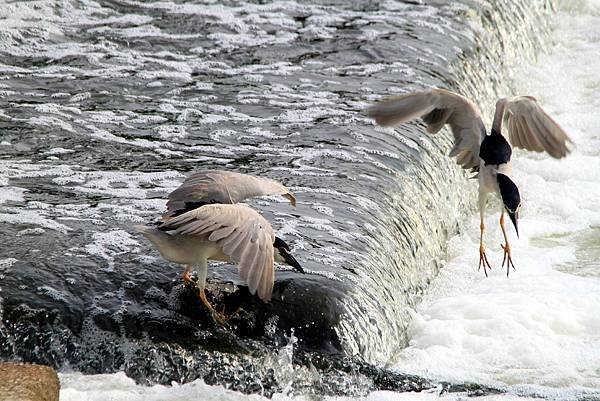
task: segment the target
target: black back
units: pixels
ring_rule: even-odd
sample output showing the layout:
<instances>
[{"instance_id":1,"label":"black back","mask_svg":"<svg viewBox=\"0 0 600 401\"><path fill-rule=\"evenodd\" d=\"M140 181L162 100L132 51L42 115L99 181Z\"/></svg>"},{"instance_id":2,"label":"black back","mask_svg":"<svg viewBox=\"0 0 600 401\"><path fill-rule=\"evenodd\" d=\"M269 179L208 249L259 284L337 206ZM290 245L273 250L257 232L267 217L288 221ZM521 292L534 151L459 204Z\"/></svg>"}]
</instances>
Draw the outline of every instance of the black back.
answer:
<instances>
[{"instance_id":1,"label":"black back","mask_svg":"<svg viewBox=\"0 0 600 401\"><path fill-rule=\"evenodd\" d=\"M507 163L510 159L512 154L512 149L510 145L503 135L493 129L492 128L491 134L485 136L480 147L479 157L483 160L485 165L498 165Z\"/></svg>"},{"instance_id":2,"label":"black back","mask_svg":"<svg viewBox=\"0 0 600 401\"><path fill-rule=\"evenodd\" d=\"M187 212L198 208L205 205L212 204L216 204L220 202L212 201L191 201L189 202L185 202L184 204L184 208L179 209L172 212L169 216L170 217L174 217L178 216Z\"/></svg>"},{"instance_id":3,"label":"black back","mask_svg":"<svg viewBox=\"0 0 600 401\"><path fill-rule=\"evenodd\" d=\"M205 205L211 204L215 204L220 203L215 201L192 201L190 202L185 202L183 208L175 210L167 214L168 218L172 218L198 208ZM169 231L172 229L168 229L163 226L162 227L163 221L160 221L156 223L158 225L158 229L164 231Z\"/></svg>"}]
</instances>

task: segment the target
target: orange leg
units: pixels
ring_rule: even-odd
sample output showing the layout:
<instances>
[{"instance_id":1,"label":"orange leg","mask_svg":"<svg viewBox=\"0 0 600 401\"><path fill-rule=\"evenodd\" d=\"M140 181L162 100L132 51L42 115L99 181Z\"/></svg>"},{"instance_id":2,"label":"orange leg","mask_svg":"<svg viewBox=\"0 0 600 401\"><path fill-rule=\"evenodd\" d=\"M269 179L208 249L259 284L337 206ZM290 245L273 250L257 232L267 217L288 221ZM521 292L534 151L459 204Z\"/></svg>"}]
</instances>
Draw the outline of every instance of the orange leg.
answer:
<instances>
[{"instance_id":1,"label":"orange leg","mask_svg":"<svg viewBox=\"0 0 600 401\"><path fill-rule=\"evenodd\" d=\"M211 305L207 299L205 294L204 289L199 289L199 297L202 302L207 308L209 310L214 321L219 324L224 326L229 318L224 315L224 314L217 312L215 308Z\"/></svg>"},{"instance_id":2,"label":"orange leg","mask_svg":"<svg viewBox=\"0 0 600 401\"><path fill-rule=\"evenodd\" d=\"M197 280L192 279L190 276L191 267L187 265L182 275L183 280L187 283L192 284L198 288L198 295L200 299L205 306L209 311L214 321L219 324L225 326L227 321L234 315L238 312L237 311L232 315L228 317L224 315L224 307L223 309L223 313L218 312L210 303L206 297L204 288L204 284L200 287ZM205 277L201 277L198 279L202 279L202 283L204 283Z\"/></svg>"},{"instance_id":3,"label":"orange leg","mask_svg":"<svg viewBox=\"0 0 600 401\"><path fill-rule=\"evenodd\" d=\"M516 270L513 262L511 256L510 247L504 225L504 212L503 210L500 219L500 223L504 238L505 242L505 246L501 244L501 246L504 251L504 256L502 266L506 263L507 273L507 278L511 267Z\"/></svg>"},{"instance_id":4,"label":"orange leg","mask_svg":"<svg viewBox=\"0 0 600 401\"><path fill-rule=\"evenodd\" d=\"M187 283L195 284L193 283L196 283L191 279L189 270L186 269L183 273L182 276L183 280Z\"/></svg>"},{"instance_id":5,"label":"orange leg","mask_svg":"<svg viewBox=\"0 0 600 401\"><path fill-rule=\"evenodd\" d=\"M485 227L485 226L483 222L483 218L481 218L480 229L480 247L479 251L480 255L479 266L478 270L480 270L483 265L484 272L487 278L488 275L487 273L487 269L491 269L491 267L488 260L485 252L485 248L483 242L483 235Z\"/></svg>"}]
</instances>

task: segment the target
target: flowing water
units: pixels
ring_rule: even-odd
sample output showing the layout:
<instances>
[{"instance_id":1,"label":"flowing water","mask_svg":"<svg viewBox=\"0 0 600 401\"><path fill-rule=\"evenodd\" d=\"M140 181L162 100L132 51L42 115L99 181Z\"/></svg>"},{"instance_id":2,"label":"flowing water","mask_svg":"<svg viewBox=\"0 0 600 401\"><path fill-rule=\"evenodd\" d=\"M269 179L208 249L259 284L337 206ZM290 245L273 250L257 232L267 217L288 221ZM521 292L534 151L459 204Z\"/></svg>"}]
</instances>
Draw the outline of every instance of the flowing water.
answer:
<instances>
[{"instance_id":1,"label":"flowing water","mask_svg":"<svg viewBox=\"0 0 600 401\"><path fill-rule=\"evenodd\" d=\"M343 299L344 316L336 329L346 352L434 379L478 382L508 389L509 395L485 396L488 400L538 396L567 399L591 397L600 384L598 260L600 172L595 127L600 5L592 0L567 3L554 17L554 42L534 66L525 61L542 45L544 2L512 3L502 12L503 2L468 2L426 5L409 2L304 4L291 2L252 4L49 1L14 3L0 9L0 79L0 193L3 253L0 263L3 302L27 299L36 293L38 307L60 304L92 317L112 313L115 322L135 309L134 289L141 288L145 298L170 296L166 289L177 269L170 270L130 231L131 224L150 220L164 209L163 195L178 185L187 171L199 168L229 168L282 179L299 197L296 211L274 198L254 202L288 241L320 288L335 288L337 282L352 282L351 296ZM417 87L448 85L477 100L488 115L496 95L532 93L565 128L578 145L572 156L562 162L516 151L515 171L525 203L520 224L521 239L511 238L517 268L508 280L498 267L488 279L476 271L478 228L471 200L474 185L446 156L450 136L426 137L415 124L398 131L373 127L359 112L377 97ZM141 387L120 373L88 376L63 372L61 399L124 400L260 399L197 382L169 387ZM438 399L435 392L416 395L375 392L369 400ZM489 255L497 267L501 260L499 230L487 231ZM273 363L284 383L296 374L283 351ZM93 319L77 315L78 324L98 331ZM225 270L216 277L235 281L234 270ZM494 227L498 216L490 212L486 226ZM52 356L69 361L63 348ZM466 395L446 394L444 399L459 399ZM274 399L295 398L285 392ZM89 303L82 301L92 291Z\"/></svg>"},{"instance_id":2,"label":"flowing water","mask_svg":"<svg viewBox=\"0 0 600 401\"><path fill-rule=\"evenodd\" d=\"M545 156L516 152L514 168L524 201L520 227L520 240L510 234L516 268L507 280L503 269L495 268L487 280L475 270L477 242L477 217L473 216L469 231L452 239L449 246L450 259L414 315L410 330L410 345L401 354L396 369L449 379L454 378L507 386L510 391L560 399L600 399L600 393L600 247L600 160L599 99L600 1L584 1L565 4L555 18L554 46L534 65L516 69L514 75L519 94L533 94L569 133L576 144L574 151L568 158L558 161ZM487 236L488 248L496 250L490 256L493 266L500 266L502 252L498 252L502 236L497 228ZM498 213L490 213L486 221L487 227L497 227Z\"/></svg>"}]
</instances>

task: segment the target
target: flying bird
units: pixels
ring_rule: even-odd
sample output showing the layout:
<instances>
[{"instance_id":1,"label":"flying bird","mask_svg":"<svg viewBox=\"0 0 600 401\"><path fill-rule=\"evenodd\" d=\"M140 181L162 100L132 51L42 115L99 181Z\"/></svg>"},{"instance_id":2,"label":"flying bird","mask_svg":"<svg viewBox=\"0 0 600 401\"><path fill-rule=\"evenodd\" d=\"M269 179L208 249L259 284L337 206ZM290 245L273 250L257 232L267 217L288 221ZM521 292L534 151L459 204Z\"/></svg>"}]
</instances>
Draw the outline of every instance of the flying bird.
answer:
<instances>
[{"instance_id":1,"label":"flying bird","mask_svg":"<svg viewBox=\"0 0 600 401\"><path fill-rule=\"evenodd\" d=\"M487 277L487 268L491 268L486 255L483 238L484 232L484 211L490 194L496 194L502 200L503 206L501 210L500 223L505 242L502 246L504 253L502 267L506 262L507 274L514 265L511 255L511 250L504 225L504 213L506 212L511 220L518 236L518 220L521 203L519 190L512 178L511 159L513 147L539 152L546 152L554 158L564 158L570 151L567 143L573 143L567 134L541 107L534 97L526 96L502 98L497 101L491 132L487 134L481 115L477 108L469 99L456 93L441 89L432 89L427 91L415 92L388 99L374 105L367 110L367 115L375 119L378 124L385 126L396 126L420 117L426 125L428 134L436 134L445 124L449 124L454 137L454 144L448 156L457 157L457 163L465 169L478 172L479 188L478 204L480 213L480 229L479 268L483 267Z\"/></svg>"},{"instance_id":2,"label":"flying bird","mask_svg":"<svg viewBox=\"0 0 600 401\"><path fill-rule=\"evenodd\" d=\"M187 282L194 282L189 275L192 270L197 271L198 277L195 283L199 291L199 297L217 322L223 324L226 319L224 315L216 311L208 301L204 291L208 268L208 260L214 260L232 262L236 264L241 278L246 281L250 292L267 303L271 298L274 282L274 261L290 265L303 274L303 269L290 252L289 246L281 239L276 236L269 222L252 208L239 202L251 197L269 195L281 195L286 197L294 207L297 199L286 187L274 180L227 171L211 170L197 172L188 177L183 184L169 195L166 214L162 218L162 222L157 228L140 225L135 226L136 230L149 239L165 259L185 265L183 279Z\"/></svg>"}]
</instances>

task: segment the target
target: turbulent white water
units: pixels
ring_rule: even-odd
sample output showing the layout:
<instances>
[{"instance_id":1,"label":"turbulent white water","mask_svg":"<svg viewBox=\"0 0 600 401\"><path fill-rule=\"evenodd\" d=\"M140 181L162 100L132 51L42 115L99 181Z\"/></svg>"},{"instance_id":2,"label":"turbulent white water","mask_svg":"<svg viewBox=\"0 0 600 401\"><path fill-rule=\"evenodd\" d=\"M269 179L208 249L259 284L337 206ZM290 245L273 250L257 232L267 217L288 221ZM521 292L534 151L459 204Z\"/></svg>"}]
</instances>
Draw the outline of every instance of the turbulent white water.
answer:
<instances>
[{"instance_id":1,"label":"turbulent white water","mask_svg":"<svg viewBox=\"0 0 600 401\"><path fill-rule=\"evenodd\" d=\"M600 119L600 1L595 0L567 5L555 16L554 49L534 65L521 68L514 76L520 93L536 96L544 107L568 132L577 146L567 159L558 161L545 156L516 151L514 155L515 177L524 200L520 223L521 238L517 239L511 226L510 238L516 269L506 279L506 272L500 268L502 253L497 209L488 214L486 240L490 260L494 268L488 278L477 271L478 217L474 215L466 233L452 239L449 248L449 261L414 314L409 347L399 352L396 368L401 371L444 380L471 381L507 388L508 394L478 398L482 400L523 400L520 394L537 395L554 399L569 399L600 396L600 257L600 131L597 127ZM260 396L246 396L198 381L186 385L145 387L137 386L122 374L83 377L78 374L63 374L61 400L260 400ZM410 394L377 392L368 396L367 400L438 400L436 393ZM447 400L466 399L463 394L441 396ZM277 395L272 399L287 400L289 396Z\"/></svg>"},{"instance_id":2,"label":"turbulent white water","mask_svg":"<svg viewBox=\"0 0 600 401\"><path fill-rule=\"evenodd\" d=\"M516 269L508 278L500 266L502 259L498 209L487 215L486 226L495 228L487 232L488 255L495 268L488 279L477 271L478 217L474 216L468 232L451 240L448 264L415 314L411 327L410 347L402 351L396 368L433 377L509 386L509 391L541 394L553 398L571 399L588 391L600 396L600 243L600 132L598 128L600 101L598 90L600 86L600 1L574 4L557 15L554 50L534 64L515 73L519 93L536 96L544 107L570 134L577 147L566 160L555 160L545 155L533 155L518 151L514 154L515 177L524 200L520 223L520 239L511 233L510 238Z\"/></svg>"},{"instance_id":3,"label":"turbulent white water","mask_svg":"<svg viewBox=\"0 0 600 401\"><path fill-rule=\"evenodd\" d=\"M81 401L85 400L94 401L223 401L267 401L270 399L257 395L245 395L227 390L220 386L209 386L199 380L185 385L143 387L135 386L134 382L121 373L109 375L83 376L79 374L69 375L62 375L61 380L63 388L60 394L60 401ZM432 401L436 400L453 401L460 401L468 399L466 395L460 394L446 394L440 397L436 391L419 393L397 393L386 391L379 391L369 394L364 401ZM271 400L276 401L312 401L315 399L305 396L297 396L291 397L281 394L275 394ZM478 401L508 401L517 400L514 396L506 395L496 395L477 398ZM352 401L352 398L340 397L325 397L326 401ZM518 398L519 401L534 400L529 398Z\"/></svg>"}]
</instances>

